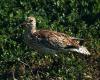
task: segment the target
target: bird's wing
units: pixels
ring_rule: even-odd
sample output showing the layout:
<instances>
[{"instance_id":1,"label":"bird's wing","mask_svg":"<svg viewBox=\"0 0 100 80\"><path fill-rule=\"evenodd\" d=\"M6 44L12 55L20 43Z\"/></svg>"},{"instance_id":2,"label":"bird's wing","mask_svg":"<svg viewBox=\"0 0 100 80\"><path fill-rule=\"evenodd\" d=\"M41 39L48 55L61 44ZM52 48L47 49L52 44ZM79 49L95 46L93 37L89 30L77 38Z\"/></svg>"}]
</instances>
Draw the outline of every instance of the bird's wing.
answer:
<instances>
[{"instance_id":1,"label":"bird's wing","mask_svg":"<svg viewBox=\"0 0 100 80\"><path fill-rule=\"evenodd\" d=\"M43 46L55 49L64 48L74 47L78 47L79 45L79 41L73 39L63 33L53 31L45 30L40 30L38 31L33 34L32 35L33 42L35 42L35 43L43 45Z\"/></svg>"},{"instance_id":2,"label":"bird's wing","mask_svg":"<svg viewBox=\"0 0 100 80\"><path fill-rule=\"evenodd\" d=\"M71 37L70 38L75 41L79 41L79 45L83 45L85 41L85 40L81 38Z\"/></svg>"}]
</instances>

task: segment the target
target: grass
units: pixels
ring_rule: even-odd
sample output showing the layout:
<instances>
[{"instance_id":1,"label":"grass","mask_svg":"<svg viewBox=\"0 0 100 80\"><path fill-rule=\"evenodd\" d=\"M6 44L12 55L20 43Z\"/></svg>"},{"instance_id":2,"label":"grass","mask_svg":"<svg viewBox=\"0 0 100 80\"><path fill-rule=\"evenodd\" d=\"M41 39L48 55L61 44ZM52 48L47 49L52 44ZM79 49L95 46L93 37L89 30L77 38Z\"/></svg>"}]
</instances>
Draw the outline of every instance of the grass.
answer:
<instances>
[{"instance_id":1,"label":"grass","mask_svg":"<svg viewBox=\"0 0 100 80\"><path fill-rule=\"evenodd\" d=\"M47 1L43 0L44 1L36 0L23 0L25 1L17 0L10 0L12 1L7 0L4 0L0 1L0 80L10 80L14 79L14 77L20 80L22 79L27 80L78 80L99 80L100 78L100 27L100 21L98 13L99 14L100 13L99 4L100 4L99 0L93 1L87 1L83 0L82 2L73 0L67 0L69 1L63 0L59 1L61 0L56 1L52 0ZM48 53L44 53L43 55L39 55L35 52L27 47L24 42L23 37L24 32L23 28L19 28L18 26L24 21L26 17L31 15L35 16L37 20L37 28L40 29L49 29L61 32L63 32L72 36L83 38L86 40L84 41L86 41L84 45L87 47L91 54L90 56L87 56L80 54L72 52L65 53L61 53L56 57ZM14 72L14 76L13 75Z\"/></svg>"}]
</instances>

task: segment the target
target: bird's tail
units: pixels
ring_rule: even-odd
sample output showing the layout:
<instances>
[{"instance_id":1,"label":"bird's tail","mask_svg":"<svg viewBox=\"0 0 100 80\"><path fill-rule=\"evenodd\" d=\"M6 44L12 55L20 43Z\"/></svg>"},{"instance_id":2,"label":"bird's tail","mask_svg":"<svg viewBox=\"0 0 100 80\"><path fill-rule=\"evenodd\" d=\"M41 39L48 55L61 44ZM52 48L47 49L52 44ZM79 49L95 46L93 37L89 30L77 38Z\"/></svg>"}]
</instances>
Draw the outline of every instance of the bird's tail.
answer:
<instances>
[{"instance_id":1,"label":"bird's tail","mask_svg":"<svg viewBox=\"0 0 100 80\"><path fill-rule=\"evenodd\" d=\"M82 46L78 47L80 48L73 48L69 50L74 51L82 54L89 55L90 55L90 53L87 49L86 47Z\"/></svg>"}]
</instances>

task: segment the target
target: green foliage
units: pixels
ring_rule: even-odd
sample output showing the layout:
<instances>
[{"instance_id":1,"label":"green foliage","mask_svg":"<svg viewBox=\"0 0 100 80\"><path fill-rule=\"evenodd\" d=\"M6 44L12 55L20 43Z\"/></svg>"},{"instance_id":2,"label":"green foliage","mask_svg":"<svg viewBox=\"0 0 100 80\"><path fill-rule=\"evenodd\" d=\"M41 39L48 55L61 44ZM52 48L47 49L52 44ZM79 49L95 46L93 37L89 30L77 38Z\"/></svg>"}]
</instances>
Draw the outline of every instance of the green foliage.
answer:
<instances>
[{"instance_id":1,"label":"green foliage","mask_svg":"<svg viewBox=\"0 0 100 80\"><path fill-rule=\"evenodd\" d=\"M41 60L38 55L34 55L32 54L36 53L31 50L24 44L23 37L24 30L18 26L25 20L25 18L28 16L35 16L37 20L37 28L40 29L50 29L62 32L64 32L67 34L77 37L83 38L87 40L86 45L89 49L92 55L98 55L96 54L97 52L99 56L100 54L100 9L100 0L81 0L83 1L75 0L1 0L0 3L0 62L1 60L0 65L2 67L5 65L1 64L2 61L7 62L12 61L16 61L17 59L21 59L23 62L24 60L27 62L31 60L35 60L41 63ZM83 60L79 57L77 57L76 52L74 55L66 54L68 56L66 56L62 54L58 55L60 56L59 59L57 57L58 62L55 63L60 63L53 66L54 67L48 66L48 71L41 71L44 73L38 73L42 76L46 76L42 78L44 78L48 79L48 77L53 77L51 78L59 77L65 80L70 80L83 79L84 77L84 73L85 73L87 69L85 69L87 66L86 62L85 64L86 60ZM5 68L1 68L0 71L0 73L6 71ZM53 57L50 57L47 59L52 61L51 62L53 61ZM50 55L45 55L47 54L43 55L48 57ZM44 57L42 56L44 60L46 58ZM34 56L38 57L35 59ZM18 62L14 64L18 64ZM27 59L28 57L28 61Z\"/></svg>"}]
</instances>

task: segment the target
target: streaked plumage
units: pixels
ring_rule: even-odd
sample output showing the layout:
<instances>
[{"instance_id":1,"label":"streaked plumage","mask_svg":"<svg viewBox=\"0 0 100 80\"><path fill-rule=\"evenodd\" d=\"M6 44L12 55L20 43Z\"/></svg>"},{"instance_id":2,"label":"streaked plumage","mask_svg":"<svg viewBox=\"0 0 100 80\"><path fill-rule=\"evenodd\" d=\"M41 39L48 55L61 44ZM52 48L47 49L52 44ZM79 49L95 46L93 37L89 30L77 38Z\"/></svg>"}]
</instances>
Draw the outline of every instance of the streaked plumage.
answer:
<instances>
[{"instance_id":1,"label":"streaked plumage","mask_svg":"<svg viewBox=\"0 0 100 80\"><path fill-rule=\"evenodd\" d=\"M50 53L58 52L62 52L73 51L84 54L90 55L89 51L86 49L87 48L82 46L83 42L83 39L76 38L74 37L70 37L70 36L63 33L58 32L54 31L46 30L36 30L36 21L34 17L28 17L25 23L24 23L26 27L25 38L25 43L30 47L37 51L42 53L43 52L52 52Z\"/></svg>"}]
</instances>

